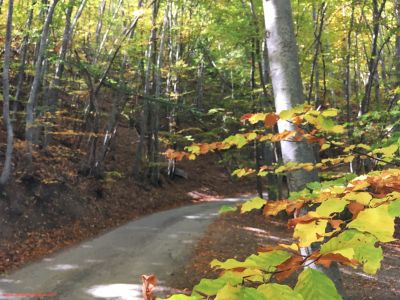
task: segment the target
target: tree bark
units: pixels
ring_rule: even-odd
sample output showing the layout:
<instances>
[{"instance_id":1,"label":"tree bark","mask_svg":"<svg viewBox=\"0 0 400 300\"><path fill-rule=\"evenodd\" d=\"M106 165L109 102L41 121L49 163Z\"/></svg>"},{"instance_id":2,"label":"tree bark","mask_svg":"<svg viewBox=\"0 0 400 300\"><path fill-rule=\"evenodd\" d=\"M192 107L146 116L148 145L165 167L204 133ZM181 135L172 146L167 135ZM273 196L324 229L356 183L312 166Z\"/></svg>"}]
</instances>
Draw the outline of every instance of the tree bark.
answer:
<instances>
[{"instance_id":1,"label":"tree bark","mask_svg":"<svg viewBox=\"0 0 400 300\"><path fill-rule=\"evenodd\" d=\"M26 24L26 29L22 42L20 50L20 59L17 80L15 96L13 106L13 111L14 117L19 108L18 104L23 82L25 75L25 68L27 61L27 54L30 37L30 33L32 25L33 19L33 7L36 0L32 0L31 6L29 10L27 23Z\"/></svg>"},{"instance_id":2,"label":"tree bark","mask_svg":"<svg viewBox=\"0 0 400 300\"><path fill-rule=\"evenodd\" d=\"M294 31L291 3L291 0L263 0L265 22L268 40L267 40L270 68L270 74L273 86L276 111L278 113L304 103L303 89L299 65L298 51ZM305 142L295 142L283 141L281 144L283 161L285 164L290 162L303 163L315 163L314 153L312 147ZM298 191L304 188L307 183L318 180L317 172L313 171L309 172L303 170L288 173L289 192ZM335 283L338 290L344 296L344 291L337 266L324 270L324 271ZM279 132L295 130L295 125L281 119L278 124ZM307 255L312 251L310 247L301 249L302 255ZM314 264L309 267L318 268Z\"/></svg>"},{"instance_id":3,"label":"tree bark","mask_svg":"<svg viewBox=\"0 0 400 300\"><path fill-rule=\"evenodd\" d=\"M28 148L28 158L31 163L32 157L32 148L34 120L34 113L36 101L37 96L43 74L43 62L47 46L49 31L50 24L51 24L55 8L59 0L53 0L48 10L46 18L41 35L40 40L40 44L38 52L37 59L35 65L35 74L33 82L31 88L28 101L26 110L27 114L26 119L26 126L25 130L26 140Z\"/></svg>"},{"instance_id":4,"label":"tree bark","mask_svg":"<svg viewBox=\"0 0 400 300\"><path fill-rule=\"evenodd\" d=\"M11 46L12 30L13 8L14 0L8 0L8 11L6 25L5 47L4 54L3 77L3 117L6 128L7 134L7 138L6 153L5 160L2 172L0 178L0 187L6 184L10 178L11 174L12 166L13 142L13 130L12 123L10 119L10 94L9 92L10 88L9 75L11 59Z\"/></svg>"},{"instance_id":5,"label":"tree bark","mask_svg":"<svg viewBox=\"0 0 400 300\"><path fill-rule=\"evenodd\" d=\"M383 11L385 10L386 0L383 0L380 6L378 4L378 0L372 0L373 8L373 21L372 40L372 44L370 56L368 60L368 78L367 83L365 87L365 92L362 101L361 101L358 115L361 116L368 112L371 96L372 89L375 83L376 86L376 77L378 62L380 58L380 52L378 49L378 43L381 24Z\"/></svg>"}]
</instances>

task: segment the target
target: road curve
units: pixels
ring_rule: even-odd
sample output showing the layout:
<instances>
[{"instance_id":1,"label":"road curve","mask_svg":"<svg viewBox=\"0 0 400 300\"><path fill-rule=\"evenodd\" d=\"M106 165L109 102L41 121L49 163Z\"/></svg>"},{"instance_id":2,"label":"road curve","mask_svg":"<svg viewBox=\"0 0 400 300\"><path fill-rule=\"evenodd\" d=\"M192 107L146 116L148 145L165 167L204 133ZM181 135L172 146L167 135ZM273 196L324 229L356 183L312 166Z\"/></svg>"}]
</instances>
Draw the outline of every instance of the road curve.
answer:
<instances>
[{"instance_id":1,"label":"road curve","mask_svg":"<svg viewBox=\"0 0 400 300\"><path fill-rule=\"evenodd\" d=\"M161 288L179 266L183 266L191 252L192 246L217 214L221 205L242 201L238 198L229 198L222 200L192 205L153 214L133 221L90 241L85 242L52 255L8 275L0 275L0 299L54 299L85 300L102 299L125 300L141 299L141 274L154 274L158 277ZM46 297L33 297L39 293Z\"/></svg>"}]
</instances>

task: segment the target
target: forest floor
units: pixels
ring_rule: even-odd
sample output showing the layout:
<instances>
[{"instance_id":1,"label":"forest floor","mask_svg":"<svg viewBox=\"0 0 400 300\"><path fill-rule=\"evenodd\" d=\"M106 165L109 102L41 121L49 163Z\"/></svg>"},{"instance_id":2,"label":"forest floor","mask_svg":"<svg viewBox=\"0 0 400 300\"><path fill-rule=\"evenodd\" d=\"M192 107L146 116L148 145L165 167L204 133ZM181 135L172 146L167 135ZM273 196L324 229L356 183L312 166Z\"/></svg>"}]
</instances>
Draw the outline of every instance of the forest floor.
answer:
<instances>
[{"instance_id":1,"label":"forest floor","mask_svg":"<svg viewBox=\"0 0 400 300\"><path fill-rule=\"evenodd\" d=\"M194 248L191 258L184 269L175 271L176 276L172 277L168 285L178 289L190 289L203 278L216 278L218 273L210 269L209 264L214 258L224 261L229 258L234 258L238 260L243 260L248 256L257 252L258 246L271 246L283 243L292 243L291 233L285 220L278 218L265 218L258 211L241 215L234 213L229 213L222 215L212 223ZM385 257L380 270L376 276L369 276L349 267L341 268L342 278L350 299L381 299L390 300L400 299L400 241L383 245Z\"/></svg>"},{"instance_id":2,"label":"forest floor","mask_svg":"<svg viewBox=\"0 0 400 300\"><path fill-rule=\"evenodd\" d=\"M140 216L196 202L207 201L240 194L247 191L253 191L255 185L250 182L232 182L227 173L218 163L218 158L213 155L202 157L195 161L178 162L178 166L188 174L189 179L177 178L172 180L162 175L162 186L157 188L136 181L131 177L136 139L134 130L125 126L120 126L113 147L107 160L105 178L97 179L79 174L85 155L74 150L75 139L64 139L55 146L37 150L34 154L34 165L29 175L25 170L23 153L25 145L18 139L15 143L14 181L7 190L0 195L0 273L11 271L27 263L66 247L99 235Z\"/></svg>"}]
</instances>

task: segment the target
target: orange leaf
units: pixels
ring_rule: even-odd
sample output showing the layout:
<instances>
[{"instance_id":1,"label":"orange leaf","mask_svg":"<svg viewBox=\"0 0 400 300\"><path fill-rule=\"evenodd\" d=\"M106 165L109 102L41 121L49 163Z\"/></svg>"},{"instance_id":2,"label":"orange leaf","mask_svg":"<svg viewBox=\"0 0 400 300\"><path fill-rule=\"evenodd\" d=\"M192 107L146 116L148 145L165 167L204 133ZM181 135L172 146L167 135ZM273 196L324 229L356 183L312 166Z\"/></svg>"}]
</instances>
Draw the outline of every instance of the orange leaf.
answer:
<instances>
[{"instance_id":1,"label":"orange leaf","mask_svg":"<svg viewBox=\"0 0 400 300\"><path fill-rule=\"evenodd\" d=\"M287 207L290 202L287 200L282 200L278 201L268 201L264 208L263 213L264 215L269 216L275 216L280 212L286 209Z\"/></svg>"},{"instance_id":2,"label":"orange leaf","mask_svg":"<svg viewBox=\"0 0 400 300\"><path fill-rule=\"evenodd\" d=\"M199 145L200 149L200 154L207 154L209 152L210 148L208 144L201 144Z\"/></svg>"},{"instance_id":3,"label":"orange leaf","mask_svg":"<svg viewBox=\"0 0 400 300\"><path fill-rule=\"evenodd\" d=\"M351 266L355 266L359 263L357 261L353 259L351 260L345 257L340 254L334 253L330 253L323 256L316 261L316 263L325 267L325 268L329 268L332 262L338 262L345 265Z\"/></svg>"},{"instance_id":4,"label":"orange leaf","mask_svg":"<svg viewBox=\"0 0 400 300\"><path fill-rule=\"evenodd\" d=\"M358 202L352 201L347 207L349 210L353 215L353 219L355 219L362 210L364 210L365 206L362 204Z\"/></svg>"},{"instance_id":5,"label":"orange leaf","mask_svg":"<svg viewBox=\"0 0 400 300\"><path fill-rule=\"evenodd\" d=\"M270 113L266 115L264 122L266 128L270 128L274 127L277 123L279 119L279 117L274 113Z\"/></svg>"},{"instance_id":6,"label":"orange leaf","mask_svg":"<svg viewBox=\"0 0 400 300\"><path fill-rule=\"evenodd\" d=\"M327 221L329 222L331 226L335 229L337 229L341 226L340 225L344 223L344 221L340 220L331 220Z\"/></svg>"},{"instance_id":7,"label":"orange leaf","mask_svg":"<svg viewBox=\"0 0 400 300\"><path fill-rule=\"evenodd\" d=\"M293 213L294 211L298 210L303 207L304 203L305 202L299 201L295 201L297 202L291 202L286 209L286 211L289 215Z\"/></svg>"},{"instance_id":8,"label":"orange leaf","mask_svg":"<svg viewBox=\"0 0 400 300\"><path fill-rule=\"evenodd\" d=\"M142 291L143 299L146 300L154 300L155 298L153 294L153 291L155 287L157 280L156 276L154 275L142 275L142 283L143 281L142 287Z\"/></svg>"}]
</instances>

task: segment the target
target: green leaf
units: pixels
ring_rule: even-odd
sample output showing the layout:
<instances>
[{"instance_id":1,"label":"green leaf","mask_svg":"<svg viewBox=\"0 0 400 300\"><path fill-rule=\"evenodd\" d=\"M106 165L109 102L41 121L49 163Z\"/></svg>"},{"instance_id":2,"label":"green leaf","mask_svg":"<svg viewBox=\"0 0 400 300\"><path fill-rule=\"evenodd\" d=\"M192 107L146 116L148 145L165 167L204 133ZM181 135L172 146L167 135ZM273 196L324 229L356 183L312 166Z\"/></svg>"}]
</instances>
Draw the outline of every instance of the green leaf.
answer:
<instances>
[{"instance_id":1,"label":"green leaf","mask_svg":"<svg viewBox=\"0 0 400 300\"><path fill-rule=\"evenodd\" d=\"M235 206L224 205L220 208L219 213L220 214L221 214L229 212L234 212L238 210L239 209Z\"/></svg>"},{"instance_id":2,"label":"green leaf","mask_svg":"<svg viewBox=\"0 0 400 300\"><path fill-rule=\"evenodd\" d=\"M332 280L323 273L317 270L311 268L307 268L299 275L297 284L294 289L295 292L299 293L303 296L304 300L335 300L342 299L337 290Z\"/></svg>"},{"instance_id":3,"label":"green leaf","mask_svg":"<svg viewBox=\"0 0 400 300\"><path fill-rule=\"evenodd\" d=\"M319 117L318 115L318 124L320 129L324 131L332 131L335 125L335 122L332 120L323 116L324 115L320 115Z\"/></svg>"},{"instance_id":4,"label":"green leaf","mask_svg":"<svg viewBox=\"0 0 400 300\"><path fill-rule=\"evenodd\" d=\"M222 262L216 259L213 260L210 265L214 268L229 270L229 269L244 268L255 268L269 272L274 271L276 266L277 266L284 262L292 256L287 251L278 250L274 250L276 251L258 253L258 255L254 255L254 254L250 256L243 262L238 261L234 259L229 259L224 262Z\"/></svg>"},{"instance_id":5,"label":"green leaf","mask_svg":"<svg viewBox=\"0 0 400 300\"><path fill-rule=\"evenodd\" d=\"M335 253L340 254L349 259L355 259L363 265L364 272L371 274L375 274L380 267L383 256L383 252L381 247L375 247L377 240L373 235L355 230L346 230L322 245L320 251L322 255L330 253ZM349 251L350 249L354 251Z\"/></svg>"},{"instance_id":6,"label":"green leaf","mask_svg":"<svg viewBox=\"0 0 400 300\"><path fill-rule=\"evenodd\" d=\"M302 300L304 299L302 295L301 294L296 292L286 285L282 285L273 283L274 284L267 284L261 285L256 289L266 296L267 299L288 300Z\"/></svg>"},{"instance_id":7,"label":"green leaf","mask_svg":"<svg viewBox=\"0 0 400 300\"><path fill-rule=\"evenodd\" d=\"M239 273L231 272L226 272L220 277L216 279L202 279L193 289L192 296L201 296L201 294L204 294L208 296L213 296L217 294L219 290L223 288L227 283L234 285L240 284L243 280Z\"/></svg>"},{"instance_id":8,"label":"green leaf","mask_svg":"<svg viewBox=\"0 0 400 300\"><path fill-rule=\"evenodd\" d=\"M181 294L177 294L165 299L166 300L197 300L202 299L197 296L189 296ZM156 300L162 300L161 298L157 298Z\"/></svg>"},{"instance_id":9,"label":"green leaf","mask_svg":"<svg viewBox=\"0 0 400 300\"><path fill-rule=\"evenodd\" d=\"M241 134L237 134L233 136L231 136L229 137L224 140L224 143L227 143L231 145L236 145L238 149L240 149L244 147L244 146L248 144L248 140Z\"/></svg>"},{"instance_id":10,"label":"green leaf","mask_svg":"<svg viewBox=\"0 0 400 300\"><path fill-rule=\"evenodd\" d=\"M256 197L243 203L241 209L241 213L244 213L249 212L255 209L259 209L263 207L267 202L267 201L259 197Z\"/></svg>"},{"instance_id":11,"label":"green leaf","mask_svg":"<svg viewBox=\"0 0 400 300\"><path fill-rule=\"evenodd\" d=\"M349 202L343 199L337 198L333 198L325 201L316 209L316 213L322 217L329 217L331 214L335 213L339 213L343 211Z\"/></svg>"},{"instance_id":12,"label":"green leaf","mask_svg":"<svg viewBox=\"0 0 400 300\"><path fill-rule=\"evenodd\" d=\"M400 215L400 199L398 199L390 203L389 208L389 214L393 217L399 217Z\"/></svg>"},{"instance_id":13,"label":"green leaf","mask_svg":"<svg viewBox=\"0 0 400 300\"><path fill-rule=\"evenodd\" d=\"M267 300L267 298L259 291L253 288L241 287L234 287L229 284L228 284L224 286L224 288L219 291L215 300Z\"/></svg>"},{"instance_id":14,"label":"green leaf","mask_svg":"<svg viewBox=\"0 0 400 300\"><path fill-rule=\"evenodd\" d=\"M317 182L311 182L306 185L306 187L312 190L316 190L321 188L322 186L320 182L316 181Z\"/></svg>"},{"instance_id":15,"label":"green leaf","mask_svg":"<svg viewBox=\"0 0 400 300\"><path fill-rule=\"evenodd\" d=\"M389 242L393 241L394 229L395 224L394 221L394 217L389 214L389 205L385 204L375 208L366 209L360 212L355 220L354 220L347 225L348 228L354 228L360 231L364 232L368 232L374 235L379 241L384 242Z\"/></svg>"}]
</instances>

